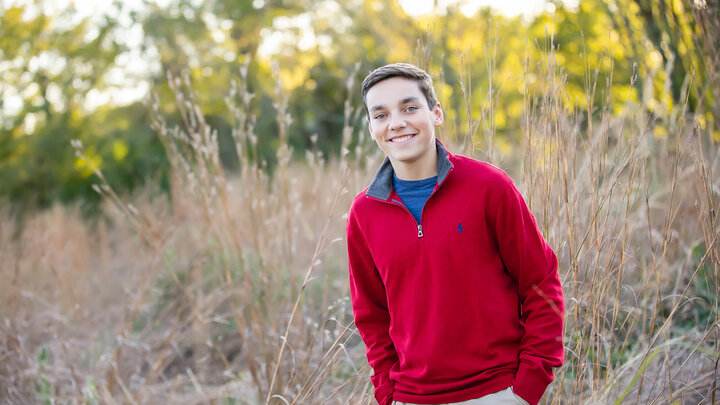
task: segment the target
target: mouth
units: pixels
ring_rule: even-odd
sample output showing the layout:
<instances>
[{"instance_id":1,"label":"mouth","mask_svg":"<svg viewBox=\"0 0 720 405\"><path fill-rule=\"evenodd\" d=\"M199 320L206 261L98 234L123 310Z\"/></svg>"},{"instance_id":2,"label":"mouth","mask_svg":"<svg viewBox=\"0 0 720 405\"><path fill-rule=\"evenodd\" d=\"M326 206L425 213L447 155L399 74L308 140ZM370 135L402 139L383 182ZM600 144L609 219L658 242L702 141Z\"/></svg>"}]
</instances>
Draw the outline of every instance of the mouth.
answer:
<instances>
[{"instance_id":1,"label":"mouth","mask_svg":"<svg viewBox=\"0 0 720 405\"><path fill-rule=\"evenodd\" d=\"M415 137L418 134L409 134L407 135L397 136L388 140L389 142L394 143L403 143L408 141Z\"/></svg>"}]
</instances>

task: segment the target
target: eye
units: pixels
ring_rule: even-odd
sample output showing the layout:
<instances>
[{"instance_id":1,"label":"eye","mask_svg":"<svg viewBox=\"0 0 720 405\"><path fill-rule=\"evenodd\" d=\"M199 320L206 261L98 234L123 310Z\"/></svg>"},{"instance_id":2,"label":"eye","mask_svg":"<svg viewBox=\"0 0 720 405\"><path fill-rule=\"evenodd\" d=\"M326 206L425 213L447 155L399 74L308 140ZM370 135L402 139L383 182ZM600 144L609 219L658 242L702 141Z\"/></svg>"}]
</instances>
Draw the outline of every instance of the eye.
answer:
<instances>
[{"instance_id":1,"label":"eye","mask_svg":"<svg viewBox=\"0 0 720 405\"><path fill-rule=\"evenodd\" d=\"M418 110L419 108L416 106L408 106L406 109L407 112L414 112Z\"/></svg>"},{"instance_id":2,"label":"eye","mask_svg":"<svg viewBox=\"0 0 720 405\"><path fill-rule=\"evenodd\" d=\"M386 117L386 114L382 113L378 113L380 114L376 114L373 118L376 120L380 120Z\"/></svg>"}]
</instances>

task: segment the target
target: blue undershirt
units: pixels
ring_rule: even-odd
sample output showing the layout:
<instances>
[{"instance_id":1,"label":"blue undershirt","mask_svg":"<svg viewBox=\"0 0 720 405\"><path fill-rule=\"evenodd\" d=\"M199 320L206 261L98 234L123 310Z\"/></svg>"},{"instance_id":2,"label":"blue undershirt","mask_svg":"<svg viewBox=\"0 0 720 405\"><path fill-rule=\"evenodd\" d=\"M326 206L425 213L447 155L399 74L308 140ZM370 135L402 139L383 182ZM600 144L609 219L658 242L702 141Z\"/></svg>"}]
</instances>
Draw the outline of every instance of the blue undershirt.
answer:
<instances>
[{"instance_id":1,"label":"blue undershirt","mask_svg":"<svg viewBox=\"0 0 720 405\"><path fill-rule=\"evenodd\" d=\"M414 181L400 180L393 172L393 186L395 191L400 197L404 204L415 218L419 225L421 222L421 216L424 205L434 189L437 181L437 176L421 180Z\"/></svg>"}]
</instances>

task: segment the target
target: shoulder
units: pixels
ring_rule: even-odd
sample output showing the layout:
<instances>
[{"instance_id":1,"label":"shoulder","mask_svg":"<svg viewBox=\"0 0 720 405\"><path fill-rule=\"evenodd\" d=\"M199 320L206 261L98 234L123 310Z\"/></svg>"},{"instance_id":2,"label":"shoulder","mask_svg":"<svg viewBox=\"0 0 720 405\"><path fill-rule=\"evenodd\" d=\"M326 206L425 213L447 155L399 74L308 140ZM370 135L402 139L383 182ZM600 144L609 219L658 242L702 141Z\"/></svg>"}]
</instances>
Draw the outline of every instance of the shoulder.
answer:
<instances>
[{"instance_id":1,"label":"shoulder","mask_svg":"<svg viewBox=\"0 0 720 405\"><path fill-rule=\"evenodd\" d=\"M510 187L514 188L514 183L511 177L504 171L498 167L486 162L478 160L462 155L453 155L451 158L454 168L455 175L460 179L473 182L479 182L485 186L494 189L498 188L503 189Z\"/></svg>"},{"instance_id":2,"label":"shoulder","mask_svg":"<svg viewBox=\"0 0 720 405\"><path fill-rule=\"evenodd\" d=\"M366 194L368 190L368 186L354 197L351 203L351 209L352 209L357 206L360 206L366 204L367 197Z\"/></svg>"},{"instance_id":3,"label":"shoulder","mask_svg":"<svg viewBox=\"0 0 720 405\"><path fill-rule=\"evenodd\" d=\"M353 198L348 213L348 219L357 220L357 217L368 210L371 203L366 195L368 188L365 188Z\"/></svg>"}]
</instances>

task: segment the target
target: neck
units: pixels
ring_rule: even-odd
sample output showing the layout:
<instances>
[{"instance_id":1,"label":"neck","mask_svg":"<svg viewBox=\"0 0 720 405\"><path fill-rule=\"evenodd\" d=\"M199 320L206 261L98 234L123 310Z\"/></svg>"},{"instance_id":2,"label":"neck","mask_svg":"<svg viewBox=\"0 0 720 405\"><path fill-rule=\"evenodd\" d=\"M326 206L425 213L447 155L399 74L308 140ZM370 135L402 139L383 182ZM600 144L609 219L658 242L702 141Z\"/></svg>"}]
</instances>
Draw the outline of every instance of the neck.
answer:
<instances>
[{"instance_id":1,"label":"neck","mask_svg":"<svg viewBox=\"0 0 720 405\"><path fill-rule=\"evenodd\" d=\"M437 175L437 151L434 144L431 149L417 160L410 162L399 162L391 160L394 172L397 177L402 180L413 181L426 179Z\"/></svg>"}]
</instances>

